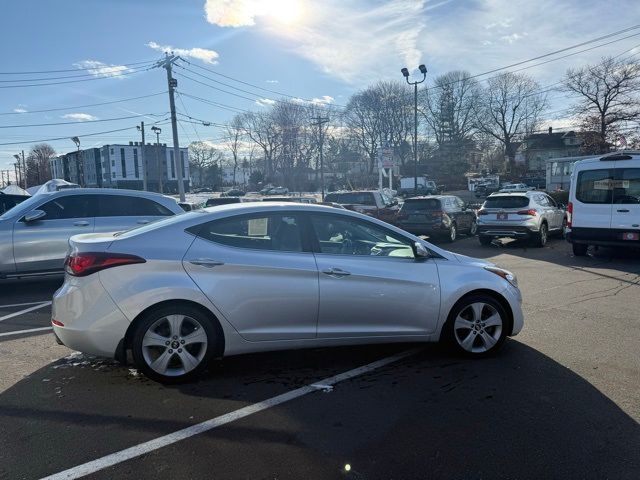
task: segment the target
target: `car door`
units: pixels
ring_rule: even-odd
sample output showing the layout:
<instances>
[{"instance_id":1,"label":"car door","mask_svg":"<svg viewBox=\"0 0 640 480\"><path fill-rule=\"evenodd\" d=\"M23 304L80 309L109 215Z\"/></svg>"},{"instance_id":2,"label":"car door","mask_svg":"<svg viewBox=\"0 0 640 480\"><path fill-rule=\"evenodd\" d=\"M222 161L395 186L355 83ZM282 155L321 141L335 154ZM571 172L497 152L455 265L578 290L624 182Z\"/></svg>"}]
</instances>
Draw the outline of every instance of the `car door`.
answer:
<instances>
[{"instance_id":1,"label":"car door","mask_svg":"<svg viewBox=\"0 0 640 480\"><path fill-rule=\"evenodd\" d=\"M103 232L120 231L129 229L152 222L174 214L170 210L156 202L147 198L130 195L116 195L103 194L97 195L98 209L98 215L96 216L95 227L95 232Z\"/></svg>"},{"instance_id":2,"label":"car door","mask_svg":"<svg viewBox=\"0 0 640 480\"><path fill-rule=\"evenodd\" d=\"M564 210L560 208L555 200L550 196L545 194L544 196L548 204L553 211L554 219L554 224L556 229L562 228L564 218L565 214Z\"/></svg>"},{"instance_id":3,"label":"car door","mask_svg":"<svg viewBox=\"0 0 640 480\"><path fill-rule=\"evenodd\" d=\"M324 213L310 216L316 261L319 272L319 297L318 338L383 336L424 335L433 332L437 325L440 303L440 290L437 266L432 260L417 260L414 256L412 243L410 239L372 222L338 214Z\"/></svg>"},{"instance_id":4,"label":"car door","mask_svg":"<svg viewBox=\"0 0 640 480\"><path fill-rule=\"evenodd\" d=\"M249 341L269 341L316 338L318 303L318 273L313 254L303 241L301 224L298 215L283 212L278 214L264 213L249 215L238 215L209 222L189 230L196 238L183 259L184 268L198 286L243 338Z\"/></svg>"},{"instance_id":5,"label":"car door","mask_svg":"<svg viewBox=\"0 0 640 480\"><path fill-rule=\"evenodd\" d=\"M94 227L96 206L95 201L95 195L74 195L58 196L45 202L33 209L45 211L45 216L36 221L26 222L23 215L15 221L13 229L13 248L16 267L16 273L30 273L62 270L68 247L68 241L71 236L83 233L93 233Z\"/></svg>"},{"instance_id":6,"label":"car door","mask_svg":"<svg viewBox=\"0 0 640 480\"><path fill-rule=\"evenodd\" d=\"M458 227L458 231L466 231L470 228L471 224L471 216L472 212L466 209L463 201L458 197L451 197L451 208L454 213Z\"/></svg>"},{"instance_id":7,"label":"car door","mask_svg":"<svg viewBox=\"0 0 640 480\"><path fill-rule=\"evenodd\" d=\"M618 236L617 240L621 239L638 240L637 236L640 230L640 168L617 168L615 172L613 187L613 204L611 228L615 230L624 230L619 234L614 232L614 235Z\"/></svg>"}]
</instances>

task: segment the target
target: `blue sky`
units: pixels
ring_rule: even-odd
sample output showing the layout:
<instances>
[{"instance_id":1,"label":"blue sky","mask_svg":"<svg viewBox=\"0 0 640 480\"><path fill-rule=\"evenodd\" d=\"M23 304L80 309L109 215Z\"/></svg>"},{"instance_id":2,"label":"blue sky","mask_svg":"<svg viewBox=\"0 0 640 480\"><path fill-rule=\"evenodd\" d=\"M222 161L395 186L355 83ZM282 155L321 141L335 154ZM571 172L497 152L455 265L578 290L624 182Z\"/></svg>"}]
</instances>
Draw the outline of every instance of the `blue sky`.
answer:
<instances>
[{"instance_id":1,"label":"blue sky","mask_svg":"<svg viewBox=\"0 0 640 480\"><path fill-rule=\"evenodd\" d=\"M0 88L0 114L26 110L26 114L0 115L0 126L98 120L142 114L154 115L115 121L39 127L0 128L0 142L28 142L23 145L0 146L0 168L9 168L14 153L29 148L29 140L79 135L134 126L142 120L149 124L162 118L169 108L166 94L109 105L40 113L30 111L85 105L162 92L167 88L164 69L135 72L139 65L125 65L161 58L163 47L172 47L193 64L266 88L307 99L344 104L350 94L379 79L401 79L399 68L426 63L430 78L455 68L477 73L520 61L640 23L640 3L632 0L607 1L441 0L153 0L68 0L46 1L23 0L4 3L2 36L5 47L0 86L15 86L6 80L82 75L90 81L36 87ZM250 100L214 90L182 77L182 73L211 84L210 80L176 69L182 100L176 100L179 112L222 124L234 114L230 111L187 98L189 94L243 110L259 110L277 95L231 81L192 66L192 70L253 93L249 94L218 85ZM608 54L639 53L640 35L558 61L525 70L543 85L556 83L568 67L582 65ZM181 145L197 139L217 141L222 133L217 128L185 124L179 129ZM84 137L81 144L86 147L139 139L136 130ZM9 75L5 72L64 70L80 67L92 69L55 73ZM551 111L564 109L568 99L554 93ZM74 149L70 140L50 142L59 153ZM561 113L550 114L550 122L558 127L567 121ZM162 140L169 141L170 126L164 123Z\"/></svg>"}]
</instances>

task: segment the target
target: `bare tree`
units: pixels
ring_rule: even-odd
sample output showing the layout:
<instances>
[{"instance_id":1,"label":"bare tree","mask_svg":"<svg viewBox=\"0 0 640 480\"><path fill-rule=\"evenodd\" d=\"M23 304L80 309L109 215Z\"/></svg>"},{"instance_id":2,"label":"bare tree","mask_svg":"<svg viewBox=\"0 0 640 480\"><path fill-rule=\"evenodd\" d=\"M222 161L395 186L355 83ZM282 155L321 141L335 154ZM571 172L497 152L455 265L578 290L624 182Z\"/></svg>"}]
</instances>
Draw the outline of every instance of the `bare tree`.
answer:
<instances>
[{"instance_id":1,"label":"bare tree","mask_svg":"<svg viewBox=\"0 0 640 480\"><path fill-rule=\"evenodd\" d=\"M350 131L367 157L368 161L367 169L369 173L373 172L376 160L378 150L381 146L381 135L382 123L380 99L376 92L373 89L369 88L353 95L348 102L345 112L345 122L347 127Z\"/></svg>"},{"instance_id":2,"label":"bare tree","mask_svg":"<svg viewBox=\"0 0 640 480\"><path fill-rule=\"evenodd\" d=\"M221 152L206 142L199 141L189 144L189 158L191 169L199 174L197 184L201 187L207 170L213 166L220 163L222 156Z\"/></svg>"},{"instance_id":3,"label":"bare tree","mask_svg":"<svg viewBox=\"0 0 640 480\"><path fill-rule=\"evenodd\" d=\"M26 173L28 185L39 185L51 179L50 160L57 155L55 151L48 143L43 143L32 146L26 158Z\"/></svg>"},{"instance_id":4,"label":"bare tree","mask_svg":"<svg viewBox=\"0 0 640 480\"><path fill-rule=\"evenodd\" d=\"M581 96L571 108L571 112L580 118L585 132L589 128L595 128L600 137L600 153L604 153L607 149L607 143L613 139L611 134L626 122L640 120L640 99L638 92L640 85L640 65L636 63L628 63L624 60L611 57L604 57L598 64L586 66L582 68L568 70L564 79L564 90Z\"/></svg>"},{"instance_id":5,"label":"bare tree","mask_svg":"<svg viewBox=\"0 0 640 480\"><path fill-rule=\"evenodd\" d=\"M262 149L264 158L265 168L265 176L267 180L270 180L274 172L274 160L281 145L282 137L281 132L276 124L272 120L270 112L252 112L241 115L241 120L244 130L249 138Z\"/></svg>"},{"instance_id":6,"label":"bare tree","mask_svg":"<svg viewBox=\"0 0 640 480\"><path fill-rule=\"evenodd\" d=\"M240 160L240 152L243 142L243 137L245 134L245 127L240 115L236 115L226 127L224 137L224 144L231 154L231 165L233 169L233 185L236 186L236 175Z\"/></svg>"},{"instance_id":7,"label":"bare tree","mask_svg":"<svg viewBox=\"0 0 640 480\"><path fill-rule=\"evenodd\" d=\"M489 79L487 87L482 91L475 114L476 124L479 130L493 137L502 144L512 170L515 165L515 156L518 144L527 134L534 131L539 123L541 114L547 106L546 94L539 92L540 88L539 84L525 74L507 72Z\"/></svg>"}]
</instances>

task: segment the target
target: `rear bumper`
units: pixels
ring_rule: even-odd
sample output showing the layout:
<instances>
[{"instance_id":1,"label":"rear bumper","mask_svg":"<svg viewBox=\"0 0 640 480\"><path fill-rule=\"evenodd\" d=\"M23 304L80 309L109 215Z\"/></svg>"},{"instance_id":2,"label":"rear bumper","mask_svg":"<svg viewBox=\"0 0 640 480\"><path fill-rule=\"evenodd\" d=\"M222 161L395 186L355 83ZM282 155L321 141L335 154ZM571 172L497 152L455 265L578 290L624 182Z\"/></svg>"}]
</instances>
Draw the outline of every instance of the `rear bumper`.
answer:
<instances>
[{"instance_id":1,"label":"rear bumper","mask_svg":"<svg viewBox=\"0 0 640 480\"><path fill-rule=\"evenodd\" d=\"M406 231L415 235L436 235L440 234L443 235L448 234L449 226L442 223L433 224L409 223L396 222L396 225L400 228Z\"/></svg>"},{"instance_id":2,"label":"rear bumper","mask_svg":"<svg viewBox=\"0 0 640 480\"><path fill-rule=\"evenodd\" d=\"M616 229L584 228L572 228L567 230L566 238L568 242L578 244L618 247L640 248L640 235L638 240L625 240L625 234L632 233L640 234L639 229L630 229L626 230Z\"/></svg>"},{"instance_id":3,"label":"rear bumper","mask_svg":"<svg viewBox=\"0 0 640 480\"><path fill-rule=\"evenodd\" d=\"M517 238L527 239L538 233L538 230L528 226L510 226L488 225L478 225L477 232L479 236L500 237Z\"/></svg>"}]
</instances>

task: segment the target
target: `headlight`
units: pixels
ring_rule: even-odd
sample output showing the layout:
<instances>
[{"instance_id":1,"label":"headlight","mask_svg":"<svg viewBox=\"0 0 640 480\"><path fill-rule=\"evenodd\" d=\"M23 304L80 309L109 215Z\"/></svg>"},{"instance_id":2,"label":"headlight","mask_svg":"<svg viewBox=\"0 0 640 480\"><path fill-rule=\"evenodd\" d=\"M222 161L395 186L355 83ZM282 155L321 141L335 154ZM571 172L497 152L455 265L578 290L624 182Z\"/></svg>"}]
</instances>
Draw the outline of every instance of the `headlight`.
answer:
<instances>
[{"instance_id":1,"label":"headlight","mask_svg":"<svg viewBox=\"0 0 640 480\"><path fill-rule=\"evenodd\" d=\"M487 266L484 269L499 276L503 278L513 286L518 288L518 284L517 277L512 273L506 270L497 267Z\"/></svg>"}]
</instances>

